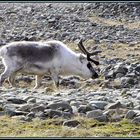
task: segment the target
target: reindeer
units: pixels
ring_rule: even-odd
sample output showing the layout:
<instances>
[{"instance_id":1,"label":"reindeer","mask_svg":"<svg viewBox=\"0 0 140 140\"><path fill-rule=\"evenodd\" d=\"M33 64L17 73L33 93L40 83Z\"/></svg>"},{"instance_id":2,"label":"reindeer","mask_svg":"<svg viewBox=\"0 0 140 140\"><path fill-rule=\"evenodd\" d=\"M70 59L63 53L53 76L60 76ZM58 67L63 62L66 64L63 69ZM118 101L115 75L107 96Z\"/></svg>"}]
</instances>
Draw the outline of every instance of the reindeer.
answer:
<instances>
[{"instance_id":1,"label":"reindeer","mask_svg":"<svg viewBox=\"0 0 140 140\"><path fill-rule=\"evenodd\" d=\"M55 40L51 40L53 41L40 42L34 41L19 41L10 43L1 47L0 51L0 55L5 68L4 72L0 75L0 86L2 86L3 82L7 79L8 79L10 84L14 87L16 86L15 81L15 77L18 72L23 73L32 74L36 75L36 83L34 88L39 88L41 85L41 81L44 75L50 75L54 82L57 88L58 86L59 88L59 75L77 75L83 77L84 79L93 78L98 78L99 74L95 71L90 62L97 64L95 65L99 65L99 62L90 58L92 56L97 54L101 52L99 51L95 51L91 53L88 52L85 48L82 42L82 40L79 41L78 45L80 49L84 54L78 53L76 53L69 48L63 43L59 41Z\"/></svg>"}]
</instances>

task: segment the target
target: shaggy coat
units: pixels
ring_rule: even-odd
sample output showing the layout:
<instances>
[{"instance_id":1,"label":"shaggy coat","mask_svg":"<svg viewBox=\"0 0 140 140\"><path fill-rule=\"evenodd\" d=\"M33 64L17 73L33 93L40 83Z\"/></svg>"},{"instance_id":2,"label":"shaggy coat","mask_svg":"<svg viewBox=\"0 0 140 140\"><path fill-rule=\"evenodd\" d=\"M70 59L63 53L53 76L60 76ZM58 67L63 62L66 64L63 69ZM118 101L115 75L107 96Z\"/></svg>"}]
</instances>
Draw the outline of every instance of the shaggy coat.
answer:
<instances>
[{"instance_id":1,"label":"shaggy coat","mask_svg":"<svg viewBox=\"0 0 140 140\"><path fill-rule=\"evenodd\" d=\"M35 88L39 87L41 83L41 79L42 79L44 75L50 75L54 81L57 87L59 85L59 81L58 77L60 74L63 75L77 75L81 76L86 79L91 78L97 78L98 74L96 73L91 65L87 60L86 56L84 54L76 53L70 49L63 43L59 41L53 40L54 41L40 42L26 41L22 41L10 43L0 48L0 55L2 59L3 65L4 63L5 68L4 72L1 74L0 79L0 84L1 86L4 81L4 80L8 78L12 86L15 86L15 76L17 72L35 74L36 76L36 84Z\"/></svg>"}]
</instances>

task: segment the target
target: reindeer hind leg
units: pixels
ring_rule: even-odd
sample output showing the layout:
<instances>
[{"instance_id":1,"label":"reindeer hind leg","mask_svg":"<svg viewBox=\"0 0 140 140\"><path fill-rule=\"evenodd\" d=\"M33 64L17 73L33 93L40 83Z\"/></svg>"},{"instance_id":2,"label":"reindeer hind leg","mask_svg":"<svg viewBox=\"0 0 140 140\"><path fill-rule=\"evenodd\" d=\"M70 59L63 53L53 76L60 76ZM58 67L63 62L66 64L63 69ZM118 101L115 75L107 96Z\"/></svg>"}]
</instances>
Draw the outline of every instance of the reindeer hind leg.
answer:
<instances>
[{"instance_id":1,"label":"reindeer hind leg","mask_svg":"<svg viewBox=\"0 0 140 140\"><path fill-rule=\"evenodd\" d=\"M16 72L22 69L21 65L18 64L20 63L17 63L14 59L10 58L6 58L8 59L3 59L3 63L5 67L5 68L4 72L0 75L0 85L1 87L3 83L8 77L9 82L14 85L15 80L15 76Z\"/></svg>"},{"instance_id":2,"label":"reindeer hind leg","mask_svg":"<svg viewBox=\"0 0 140 140\"><path fill-rule=\"evenodd\" d=\"M10 83L11 87L16 87L15 79L16 73L15 71L12 75L11 73L11 76L8 77L9 85Z\"/></svg>"}]
</instances>

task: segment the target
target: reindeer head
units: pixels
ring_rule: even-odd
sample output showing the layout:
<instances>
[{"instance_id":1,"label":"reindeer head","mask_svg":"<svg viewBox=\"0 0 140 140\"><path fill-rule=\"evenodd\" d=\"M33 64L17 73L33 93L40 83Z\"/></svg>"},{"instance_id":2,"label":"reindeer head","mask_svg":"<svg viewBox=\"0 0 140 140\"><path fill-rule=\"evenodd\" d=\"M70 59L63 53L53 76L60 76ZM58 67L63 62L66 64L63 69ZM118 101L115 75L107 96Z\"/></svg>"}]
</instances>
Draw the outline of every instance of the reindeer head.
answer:
<instances>
[{"instance_id":1,"label":"reindeer head","mask_svg":"<svg viewBox=\"0 0 140 140\"><path fill-rule=\"evenodd\" d=\"M99 61L92 59L91 60L91 56L96 55L99 53L101 53L101 51L97 50L91 53L86 50L82 42L82 38L78 43L78 46L80 50L85 54L83 55L82 53L79 58L79 59L83 65L82 66L83 71L86 73L85 76L87 74L90 78L94 78L92 79L98 78L98 74L94 69L91 64L92 61L95 65L99 65Z\"/></svg>"}]
</instances>

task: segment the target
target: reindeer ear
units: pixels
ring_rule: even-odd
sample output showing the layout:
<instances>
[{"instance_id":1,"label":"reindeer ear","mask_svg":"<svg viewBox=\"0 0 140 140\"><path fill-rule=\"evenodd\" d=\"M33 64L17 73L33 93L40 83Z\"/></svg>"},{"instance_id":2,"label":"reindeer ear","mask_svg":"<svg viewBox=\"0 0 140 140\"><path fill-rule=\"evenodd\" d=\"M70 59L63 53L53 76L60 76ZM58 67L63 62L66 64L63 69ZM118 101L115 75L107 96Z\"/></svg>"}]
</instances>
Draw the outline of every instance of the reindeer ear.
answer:
<instances>
[{"instance_id":1,"label":"reindeer ear","mask_svg":"<svg viewBox=\"0 0 140 140\"><path fill-rule=\"evenodd\" d=\"M83 63L85 60L86 59L84 55L82 54L80 54L79 57L80 62Z\"/></svg>"}]
</instances>

